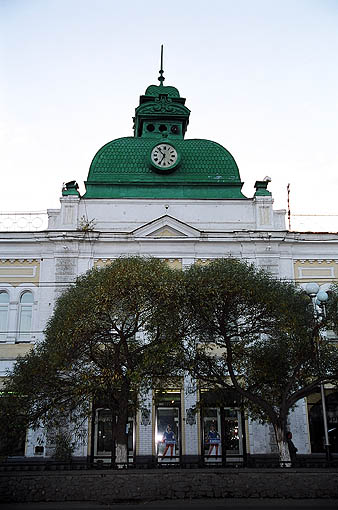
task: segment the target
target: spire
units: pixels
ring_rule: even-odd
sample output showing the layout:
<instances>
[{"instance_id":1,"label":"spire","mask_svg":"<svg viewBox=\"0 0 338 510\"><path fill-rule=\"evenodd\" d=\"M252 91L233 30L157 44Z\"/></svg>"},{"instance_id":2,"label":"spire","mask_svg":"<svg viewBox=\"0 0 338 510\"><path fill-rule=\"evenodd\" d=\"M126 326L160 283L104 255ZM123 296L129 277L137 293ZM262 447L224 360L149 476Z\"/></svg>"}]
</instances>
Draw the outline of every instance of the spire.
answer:
<instances>
[{"instance_id":1,"label":"spire","mask_svg":"<svg viewBox=\"0 0 338 510\"><path fill-rule=\"evenodd\" d=\"M163 82L165 79L163 75L163 44L161 46L161 65L160 72L159 70L160 76L158 78L159 82L160 80L160 85L163 85Z\"/></svg>"}]
</instances>

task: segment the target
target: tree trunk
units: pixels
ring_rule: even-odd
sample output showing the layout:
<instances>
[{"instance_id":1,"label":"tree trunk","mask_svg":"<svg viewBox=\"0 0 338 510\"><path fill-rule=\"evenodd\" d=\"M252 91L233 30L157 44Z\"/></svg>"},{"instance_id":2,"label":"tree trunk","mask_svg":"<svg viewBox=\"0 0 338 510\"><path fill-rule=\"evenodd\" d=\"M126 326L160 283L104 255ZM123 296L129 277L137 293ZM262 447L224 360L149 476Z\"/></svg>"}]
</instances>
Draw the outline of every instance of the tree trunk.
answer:
<instances>
[{"instance_id":1,"label":"tree trunk","mask_svg":"<svg viewBox=\"0 0 338 510\"><path fill-rule=\"evenodd\" d=\"M126 430L128 422L128 407L129 387L128 383L124 381L119 398L119 407L117 420L116 425L116 463L118 468L127 467L128 463L128 446L127 442L128 440Z\"/></svg>"},{"instance_id":2,"label":"tree trunk","mask_svg":"<svg viewBox=\"0 0 338 510\"><path fill-rule=\"evenodd\" d=\"M291 459L288 445L286 437L286 425L279 423L277 424L273 424L278 448L279 456L280 467L291 467Z\"/></svg>"},{"instance_id":3,"label":"tree trunk","mask_svg":"<svg viewBox=\"0 0 338 510\"><path fill-rule=\"evenodd\" d=\"M120 468L127 467L128 457L127 444L117 443L116 446L116 463L118 468Z\"/></svg>"},{"instance_id":4,"label":"tree trunk","mask_svg":"<svg viewBox=\"0 0 338 510\"><path fill-rule=\"evenodd\" d=\"M116 444L115 440L116 436L116 415L113 409L111 409L111 467L113 470L116 466Z\"/></svg>"}]
</instances>

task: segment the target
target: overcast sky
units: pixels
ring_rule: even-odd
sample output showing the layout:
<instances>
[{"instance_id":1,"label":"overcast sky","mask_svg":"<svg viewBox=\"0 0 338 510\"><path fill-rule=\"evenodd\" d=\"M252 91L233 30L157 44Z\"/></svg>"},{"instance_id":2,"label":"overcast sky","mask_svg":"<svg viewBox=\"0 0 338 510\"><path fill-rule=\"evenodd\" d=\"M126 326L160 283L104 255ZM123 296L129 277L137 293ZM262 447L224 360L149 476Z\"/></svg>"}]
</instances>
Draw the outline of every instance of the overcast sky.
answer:
<instances>
[{"instance_id":1,"label":"overcast sky","mask_svg":"<svg viewBox=\"0 0 338 510\"><path fill-rule=\"evenodd\" d=\"M62 183L74 179L78 181L82 192L92 158L100 147L112 139L132 135L132 117L141 95L149 84L157 83L161 42L164 46L165 84L177 86L191 112L187 138L207 138L223 144L237 160L246 197L253 197L255 181L270 175L272 181L270 185L277 209L287 207L287 183L291 184L291 212L295 214L338 214L338 149L338 0L174 0L162 3L152 0L0 0L1 76L1 151L0 211L35 211L59 207ZM313 229L338 231L338 216L313 218Z\"/></svg>"}]
</instances>

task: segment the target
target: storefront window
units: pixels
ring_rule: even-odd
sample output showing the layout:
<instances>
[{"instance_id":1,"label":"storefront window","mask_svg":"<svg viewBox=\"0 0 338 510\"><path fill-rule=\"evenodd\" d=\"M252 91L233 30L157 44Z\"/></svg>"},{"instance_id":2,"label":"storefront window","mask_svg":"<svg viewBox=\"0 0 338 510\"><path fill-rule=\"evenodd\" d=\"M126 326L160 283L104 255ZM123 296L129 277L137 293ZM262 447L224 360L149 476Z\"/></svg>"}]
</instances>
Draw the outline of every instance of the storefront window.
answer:
<instances>
[{"instance_id":1,"label":"storefront window","mask_svg":"<svg viewBox=\"0 0 338 510\"><path fill-rule=\"evenodd\" d=\"M202 454L205 463L234 463L238 464L243 462L244 454L244 435L242 423L242 414L238 406L238 402L235 396L231 393L225 394L216 390L201 390L200 396L201 402L201 426ZM224 402L223 405L215 402Z\"/></svg>"},{"instance_id":2,"label":"storefront window","mask_svg":"<svg viewBox=\"0 0 338 510\"><path fill-rule=\"evenodd\" d=\"M205 460L209 462L212 461L221 462L222 456L221 428L221 419L220 410L217 408L205 408L203 415L203 442L204 456Z\"/></svg>"},{"instance_id":3,"label":"storefront window","mask_svg":"<svg viewBox=\"0 0 338 510\"><path fill-rule=\"evenodd\" d=\"M174 462L179 462L180 454L180 393L169 392L158 394L156 409L156 435L155 439L156 447L156 452L158 459L161 463Z\"/></svg>"},{"instance_id":4,"label":"storefront window","mask_svg":"<svg viewBox=\"0 0 338 510\"><path fill-rule=\"evenodd\" d=\"M227 455L242 455L242 442L240 441L241 433L241 418L239 410L226 408L224 410L224 442Z\"/></svg>"},{"instance_id":5,"label":"storefront window","mask_svg":"<svg viewBox=\"0 0 338 510\"><path fill-rule=\"evenodd\" d=\"M239 410L231 408L204 408L202 421L203 443L203 451L205 462L221 462L226 458L228 462L234 460L238 460L238 457L243 455L243 446L241 424L241 415Z\"/></svg>"}]
</instances>

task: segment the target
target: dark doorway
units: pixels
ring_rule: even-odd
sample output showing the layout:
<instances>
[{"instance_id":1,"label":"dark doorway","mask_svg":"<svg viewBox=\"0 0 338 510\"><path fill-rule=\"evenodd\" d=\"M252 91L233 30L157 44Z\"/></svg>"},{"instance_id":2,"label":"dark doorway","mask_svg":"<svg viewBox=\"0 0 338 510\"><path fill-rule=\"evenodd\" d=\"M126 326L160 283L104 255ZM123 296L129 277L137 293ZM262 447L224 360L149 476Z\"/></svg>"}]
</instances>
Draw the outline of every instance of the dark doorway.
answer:
<instances>
[{"instance_id":1,"label":"dark doorway","mask_svg":"<svg viewBox=\"0 0 338 510\"><path fill-rule=\"evenodd\" d=\"M309 422L311 446L311 453L324 453L325 449L324 445L325 441L322 405L319 393L310 396L308 400L309 412ZM326 402L329 440L331 453L338 453L338 392L332 392L330 393L326 392Z\"/></svg>"}]
</instances>

